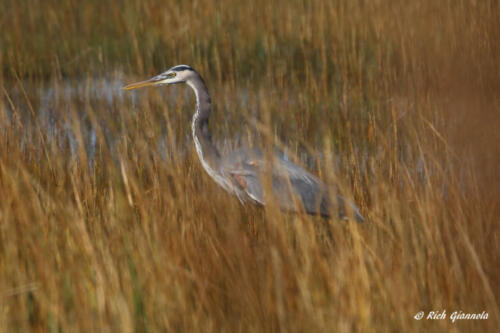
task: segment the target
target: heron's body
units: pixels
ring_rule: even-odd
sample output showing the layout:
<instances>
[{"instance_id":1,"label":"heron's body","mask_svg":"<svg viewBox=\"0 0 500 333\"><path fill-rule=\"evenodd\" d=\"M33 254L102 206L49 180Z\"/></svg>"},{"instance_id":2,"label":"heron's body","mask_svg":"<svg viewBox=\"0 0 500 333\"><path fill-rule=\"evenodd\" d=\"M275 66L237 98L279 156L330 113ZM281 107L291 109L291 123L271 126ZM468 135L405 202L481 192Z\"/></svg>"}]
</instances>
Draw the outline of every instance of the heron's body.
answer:
<instances>
[{"instance_id":1,"label":"heron's body","mask_svg":"<svg viewBox=\"0 0 500 333\"><path fill-rule=\"evenodd\" d=\"M222 187L227 191L235 195L243 202L249 201L261 205L265 205L264 184L267 179L273 196L283 210L292 211L298 211L302 207L308 214L316 214L326 217L333 216L336 212L340 218L348 218L347 210L359 221L364 221L358 209L353 203L345 200L337 194L332 195L327 186L311 174L293 163L282 158L281 154L274 154L269 160L265 158L261 151L255 148L251 149L242 148L234 151L226 156L221 156L212 142L208 124L211 111L211 99L206 85L200 75L190 67L185 65L179 65L149 80L129 85L124 89L134 89L144 86L168 84L185 82L194 90L196 97L196 109L192 119L192 132L196 150L203 167L210 176Z\"/></svg>"}]
</instances>

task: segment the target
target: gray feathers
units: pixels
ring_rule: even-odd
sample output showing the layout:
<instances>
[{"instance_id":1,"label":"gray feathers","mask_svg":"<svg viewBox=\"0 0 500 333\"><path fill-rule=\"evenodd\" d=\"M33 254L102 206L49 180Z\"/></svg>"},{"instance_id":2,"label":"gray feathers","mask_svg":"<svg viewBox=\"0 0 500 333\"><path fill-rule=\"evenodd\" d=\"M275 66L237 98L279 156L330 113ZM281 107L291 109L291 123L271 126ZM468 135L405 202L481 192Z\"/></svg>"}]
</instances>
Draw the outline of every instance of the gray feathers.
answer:
<instances>
[{"instance_id":1,"label":"gray feathers","mask_svg":"<svg viewBox=\"0 0 500 333\"><path fill-rule=\"evenodd\" d=\"M263 205L265 204L264 192L262 184L268 174L271 190L281 208L288 211L296 211L302 207L306 213L330 217L337 213L338 217L346 220L351 213L358 222L363 222L364 219L355 205L330 189L313 175L291 162L283 159L280 154L274 154L274 160L267 165L259 149L238 149L222 160L221 164L222 172L242 191L253 201Z\"/></svg>"}]
</instances>

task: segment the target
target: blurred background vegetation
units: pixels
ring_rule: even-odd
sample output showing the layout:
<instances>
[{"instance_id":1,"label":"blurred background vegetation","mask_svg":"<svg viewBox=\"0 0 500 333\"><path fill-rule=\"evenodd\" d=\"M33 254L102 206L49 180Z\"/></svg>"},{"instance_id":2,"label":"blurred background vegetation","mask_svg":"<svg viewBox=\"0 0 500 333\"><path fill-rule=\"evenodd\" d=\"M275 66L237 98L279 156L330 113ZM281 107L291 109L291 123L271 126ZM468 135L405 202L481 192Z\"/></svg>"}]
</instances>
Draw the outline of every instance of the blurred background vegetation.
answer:
<instances>
[{"instance_id":1,"label":"blurred background vegetation","mask_svg":"<svg viewBox=\"0 0 500 333\"><path fill-rule=\"evenodd\" d=\"M294 0L218 1L173 1L151 0L109 1L1 0L0 9L0 330L7 331L252 331L491 330L499 326L499 253L500 175L500 10L498 1L449 0L305 1ZM338 183L357 200L370 222L360 226L283 213L272 207L262 210L242 206L216 186L203 172L193 151L188 124L193 111L193 98L187 88L158 89L124 95L119 88L124 84L154 75L178 64L190 64L207 80L215 106L211 125L217 145L224 152L243 142L285 144L290 155L329 183ZM487 321L414 321L416 311L440 310L490 313ZM330 238L321 226L332 228Z\"/></svg>"}]
</instances>

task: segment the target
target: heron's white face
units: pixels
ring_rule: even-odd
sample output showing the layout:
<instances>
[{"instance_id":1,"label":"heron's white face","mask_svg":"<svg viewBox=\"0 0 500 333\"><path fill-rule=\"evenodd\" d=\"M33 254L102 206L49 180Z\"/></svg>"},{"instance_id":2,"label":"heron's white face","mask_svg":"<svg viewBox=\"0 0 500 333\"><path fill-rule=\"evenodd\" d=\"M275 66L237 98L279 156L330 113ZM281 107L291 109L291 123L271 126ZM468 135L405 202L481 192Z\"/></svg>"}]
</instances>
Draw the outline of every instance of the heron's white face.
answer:
<instances>
[{"instance_id":1,"label":"heron's white face","mask_svg":"<svg viewBox=\"0 0 500 333\"><path fill-rule=\"evenodd\" d=\"M122 88L126 90L131 90L149 86L155 86L187 82L191 76L195 73L193 69L189 66L185 65L179 65L173 67L166 71L162 73L147 80L134 83L128 85Z\"/></svg>"}]
</instances>

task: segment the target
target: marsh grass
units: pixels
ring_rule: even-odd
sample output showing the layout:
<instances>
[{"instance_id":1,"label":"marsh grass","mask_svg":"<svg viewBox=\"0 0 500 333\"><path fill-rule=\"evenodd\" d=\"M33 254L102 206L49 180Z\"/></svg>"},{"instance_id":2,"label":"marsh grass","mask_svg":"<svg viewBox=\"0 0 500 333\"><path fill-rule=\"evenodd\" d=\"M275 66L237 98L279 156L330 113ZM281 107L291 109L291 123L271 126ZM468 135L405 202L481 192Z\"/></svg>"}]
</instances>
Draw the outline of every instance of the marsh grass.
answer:
<instances>
[{"instance_id":1,"label":"marsh grass","mask_svg":"<svg viewBox=\"0 0 500 333\"><path fill-rule=\"evenodd\" d=\"M500 107L500 10L496 1L234 1L67 1L8 1L1 1L0 70L0 327L1 331L348 331L493 331L499 327L499 223ZM264 209L243 205L222 190L204 173L192 146L189 123L194 103L188 88L179 87L122 94L120 85L148 77L179 63L190 63L206 78L215 104L210 126L220 150L226 152L243 143L285 146L288 156L356 200L369 221L361 225L280 212L273 204ZM488 321L413 320L418 310L489 312Z\"/></svg>"}]
</instances>

